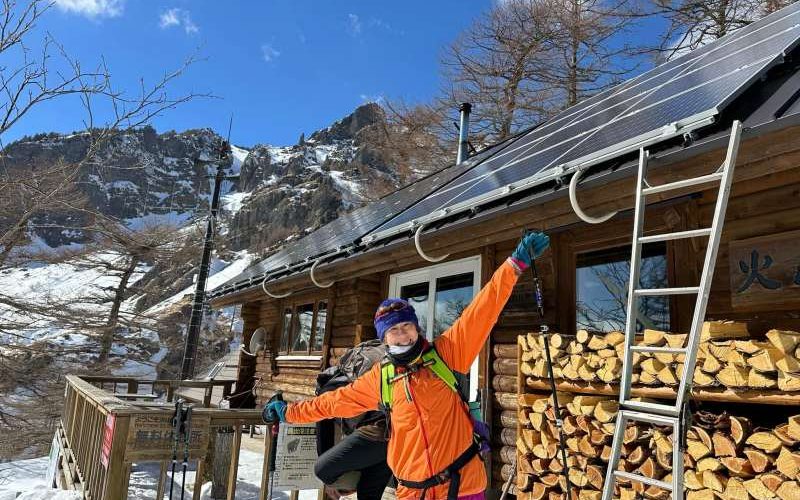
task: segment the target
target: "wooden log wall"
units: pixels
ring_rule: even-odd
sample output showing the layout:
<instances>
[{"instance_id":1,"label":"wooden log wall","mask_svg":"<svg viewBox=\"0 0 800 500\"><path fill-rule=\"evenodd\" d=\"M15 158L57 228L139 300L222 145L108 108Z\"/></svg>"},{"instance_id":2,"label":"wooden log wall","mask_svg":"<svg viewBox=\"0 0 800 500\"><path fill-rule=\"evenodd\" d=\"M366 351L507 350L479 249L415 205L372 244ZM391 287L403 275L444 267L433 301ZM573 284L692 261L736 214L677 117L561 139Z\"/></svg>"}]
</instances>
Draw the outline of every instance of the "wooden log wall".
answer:
<instances>
[{"instance_id":1,"label":"wooden log wall","mask_svg":"<svg viewBox=\"0 0 800 500\"><path fill-rule=\"evenodd\" d=\"M270 334L269 348L257 357L255 369L257 404L262 404L276 391L281 390L287 400L305 399L314 395L317 374L326 366L334 365L345 351L360 341L376 338L372 320L375 309L382 299L381 276L375 275L336 283L331 291L315 291L299 297L290 297L281 301L263 301L258 303L258 326L265 327ZM329 301L328 310L328 327L321 361L295 360L276 360L283 319L283 310L290 302L315 301L327 297ZM250 323L245 324L248 330L253 321L251 312Z\"/></svg>"},{"instance_id":2,"label":"wooden log wall","mask_svg":"<svg viewBox=\"0 0 800 500\"><path fill-rule=\"evenodd\" d=\"M726 215L707 314L708 318L746 321L751 332L760 335L772 328L800 331L800 317L797 313L797 302L781 304L779 299L766 305L744 309L732 306L730 274L739 270L731 270L729 260L729 246L732 241L766 236L800 229L800 171L796 160L788 155L775 158L765 169L776 167L781 163L794 162L794 169L767 175L755 180L739 182L734 181ZM713 214L716 192L704 191L697 203L697 227L708 227ZM695 266L700 270L705 246L697 246L703 251L687 253L696 259ZM705 240L697 241L704 244Z\"/></svg>"},{"instance_id":3,"label":"wooden log wall","mask_svg":"<svg viewBox=\"0 0 800 500\"><path fill-rule=\"evenodd\" d=\"M341 282L335 284L333 310L329 340L327 344L329 350L327 366L333 366L348 349L361 342L375 338L375 330L373 324L374 311L383 298L381 274L377 274Z\"/></svg>"},{"instance_id":4,"label":"wooden log wall","mask_svg":"<svg viewBox=\"0 0 800 500\"><path fill-rule=\"evenodd\" d=\"M507 478L514 456L512 451L516 440L517 425L516 418L511 417L516 413L518 408L517 401L516 376L517 372L517 345L512 343L492 343L492 363L491 370L493 383L492 392L492 477L492 487L500 489ZM505 467L505 476L502 475Z\"/></svg>"}]
</instances>

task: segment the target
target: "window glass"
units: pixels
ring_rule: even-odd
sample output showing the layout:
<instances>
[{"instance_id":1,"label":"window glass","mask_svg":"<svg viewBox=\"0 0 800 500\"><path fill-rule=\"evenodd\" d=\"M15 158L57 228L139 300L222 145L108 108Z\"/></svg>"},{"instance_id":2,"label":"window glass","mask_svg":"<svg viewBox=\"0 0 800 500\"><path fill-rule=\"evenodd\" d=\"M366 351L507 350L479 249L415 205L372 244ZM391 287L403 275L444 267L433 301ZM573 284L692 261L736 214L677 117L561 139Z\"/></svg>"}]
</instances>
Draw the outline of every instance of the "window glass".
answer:
<instances>
[{"instance_id":1,"label":"window glass","mask_svg":"<svg viewBox=\"0 0 800 500\"><path fill-rule=\"evenodd\" d=\"M626 318L628 283L630 275L630 247L625 247L577 255L576 284L577 303L576 308L577 328L603 332L615 330L624 331ZM641 261L640 288L659 288L668 286L667 275L666 246L662 244L644 245ZM646 296L637 299L636 327L639 332L646 328L666 331L670 331L669 310L669 298L665 296Z\"/></svg>"},{"instance_id":2,"label":"window glass","mask_svg":"<svg viewBox=\"0 0 800 500\"><path fill-rule=\"evenodd\" d=\"M452 325L471 301L473 296L473 273L464 273L456 275L438 278L436 281L434 308L434 323L433 330L434 338L437 337Z\"/></svg>"},{"instance_id":3,"label":"window glass","mask_svg":"<svg viewBox=\"0 0 800 500\"><path fill-rule=\"evenodd\" d=\"M313 311L313 304L303 304L296 307L293 323L292 345L291 352L308 352L312 333Z\"/></svg>"},{"instance_id":4,"label":"window glass","mask_svg":"<svg viewBox=\"0 0 800 500\"><path fill-rule=\"evenodd\" d=\"M412 284L401 287L400 297L408 301L414 308L418 318L420 326L424 334L427 328L428 305L429 287L428 281L427 282Z\"/></svg>"},{"instance_id":5,"label":"window glass","mask_svg":"<svg viewBox=\"0 0 800 500\"><path fill-rule=\"evenodd\" d=\"M291 334L291 328L292 310L287 308L284 312L282 330L280 341L280 345L279 352L288 352L289 342L289 338Z\"/></svg>"},{"instance_id":6,"label":"window glass","mask_svg":"<svg viewBox=\"0 0 800 500\"><path fill-rule=\"evenodd\" d=\"M312 351L317 352L322 352L327 320L327 303L324 301L319 301L317 308L317 312L315 329L315 333L313 339Z\"/></svg>"}]
</instances>

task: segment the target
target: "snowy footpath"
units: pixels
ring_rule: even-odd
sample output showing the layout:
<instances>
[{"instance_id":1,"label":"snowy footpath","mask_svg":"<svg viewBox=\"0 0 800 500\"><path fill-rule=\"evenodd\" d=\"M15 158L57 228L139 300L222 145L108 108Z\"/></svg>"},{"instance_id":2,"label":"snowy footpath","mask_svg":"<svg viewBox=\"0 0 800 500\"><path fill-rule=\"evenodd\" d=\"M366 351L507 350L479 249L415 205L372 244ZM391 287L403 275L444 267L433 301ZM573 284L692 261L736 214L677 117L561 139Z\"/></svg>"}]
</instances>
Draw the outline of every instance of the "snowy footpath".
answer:
<instances>
[{"instance_id":1,"label":"snowy footpath","mask_svg":"<svg viewBox=\"0 0 800 500\"><path fill-rule=\"evenodd\" d=\"M34 459L9 462L0 464L0 500L74 500L82 498L78 493L47 488L45 476L48 464L48 456ZM237 500L255 500L259 497L263 459L261 454L245 449L241 449L236 496ZM134 464L131 471L128 499L156 499L159 468L157 463ZM186 473L186 494L184 498L188 499L192 498L195 472L191 470ZM180 487L183 475L178 471L175 478L173 498L180 498ZM317 490L300 491L300 500L316 500L318 494ZM210 500L211 482L202 485L201 500ZM285 500L289 498L289 492L275 492L272 500ZM167 490L165 498L170 494Z\"/></svg>"}]
</instances>

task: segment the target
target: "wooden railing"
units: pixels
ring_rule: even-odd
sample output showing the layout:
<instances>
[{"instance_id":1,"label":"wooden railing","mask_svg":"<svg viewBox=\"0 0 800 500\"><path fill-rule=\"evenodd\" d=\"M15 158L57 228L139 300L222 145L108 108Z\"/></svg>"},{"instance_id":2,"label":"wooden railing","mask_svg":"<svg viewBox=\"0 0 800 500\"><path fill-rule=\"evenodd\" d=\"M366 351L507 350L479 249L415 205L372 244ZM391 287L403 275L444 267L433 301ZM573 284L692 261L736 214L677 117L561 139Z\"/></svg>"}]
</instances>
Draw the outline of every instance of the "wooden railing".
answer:
<instances>
[{"instance_id":1,"label":"wooden railing","mask_svg":"<svg viewBox=\"0 0 800 500\"><path fill-rule=\"evenodd\" d=\"M136 379L69 375L66 379L66 394L61 423L57 432L57 439L61 449L56 483L62 488L81 490L87 500L123 500L127 498L131 467L134 462L157 462L161 463L157 498L162 498L167 476L167 463L172 460L174 442L172 424L174 406L170 401L178 387L206 387L208 396L215 386L223 386L224 394L230 394L232 382L146 381ZM227 487L229 500L235 497L238 458L243 426L261 423L260 410L225 410L197 406L193 409L192 426L189 443L189 460L197 462L194 498L199 498L206 458L213 455L208 452L212 433L223 428L234 430ZM168 397L156 402L153 397L159 390ZM141 388L150 385L150 393L141 393ZM115 392L124 385L125 392Z\"/></svg>"}]
</instances>

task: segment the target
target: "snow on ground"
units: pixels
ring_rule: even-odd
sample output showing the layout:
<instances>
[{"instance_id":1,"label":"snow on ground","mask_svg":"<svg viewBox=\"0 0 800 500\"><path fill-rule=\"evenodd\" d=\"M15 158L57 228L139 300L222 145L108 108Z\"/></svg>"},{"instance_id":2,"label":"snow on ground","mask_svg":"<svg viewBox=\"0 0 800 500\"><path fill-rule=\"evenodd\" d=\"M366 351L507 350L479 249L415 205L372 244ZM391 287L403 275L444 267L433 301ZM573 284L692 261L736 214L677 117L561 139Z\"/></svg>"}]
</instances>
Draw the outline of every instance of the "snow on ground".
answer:
<instances>
[{"instance_id":1,"label":"snow on ground","mask_svg":"<svg viewBox=\"0 0 800 500\"><path fill-rule=\"evenodd\" d=\"M244 271L250 265L254 258L246 249L235 253L236 257L229 265L221 261L216 260L211 270L213 273L216 268L220 270L209 276L206 285L206 291L212 290ZM153 316L176 304L180 303L183 298L194 293L195 286L192 285L146 310L143 314L149 316ZM223 266L218 265L222 262Z\"/></svg>"},{"instance_id":2,"label":"snow on ground","mask_svg":"<svg viewBox=\"0 0 800 500\"><path fill-rule=\"evenodd\" d=\"M76 500L82 498L77 492L56 490L48 488L46 482L46 474L49 458L44 456L39 458L5 463L0 463L0 500Z\"/></svg>"},{"instance_id":3,"label":"snow on ground","mask_svg":"<svg viewBox=\"0 0 800 500\"><path fill-rule=\"evenodd\" d=\"M71 302L79 302L77 309L92 313L100 312L111 305L93 303L94 299L107 296L107 288L117 286L119 278L107 275L103 265L65 261L57 263L31 262L18 267L0 270L0 290L14 297L39 306L52 307ZM28 326L17 333L21 335L8 340L0 336L0 340L24 344L45 340L55 340L64 345L76 345L81 341L83 336L54 326L49 318L33 317L29 312L16 310L4 304L0 309L0 319L17 323L23 322ZM108 252L94 255L92 259L110 263L121 258L118 254ZM130 280L131 285L135 284L150 267L144 264L139 267Z\"/></svg>"},{"instance_id":4,"label":"snow on ground","mask_svg":"<svg viewBox=\"0 0 800 500\"><path fill-rule=\"evenodd\" d=\"M241 171L241 167L244 162L249 154L248 150L231 145L231 150L233 158L231 169L231 173L235 174L239 174Z\"/></svg>"},{"instance_id":5,"label":"snow on ground","mask_svg":"<svg viewBox=\"0 0 800 500\"><path fill-rule=\"evenodd\" d=\"M273 164L284 164L288 163L291 159L298 156L302 153L294 148L294 146L287 146L285 147L268 147L267 149Z\"/></svg>"},{"instance_id":6,"label":"snow on ground","mask_svg":"<svg viewBox=\"0 0 800 500\"><path fill-rule=\"evenodd\" d=\"M181 226L190 220L195 214L191 211L184 212L170 211L162 213L149 213L143 216L129 218L125 219L125 224L128 229L135 231L143 230L148 228L166 225L177 226Z\"/></svg>"},{"instance_id":7,"label":"snow on ground","mask_svg":"<svg viewBox=\"0 0 800 500\"><path fill-rule=\"evenodd\" d=\"M223 210L234 213L239 211L242 207L243 203L251 196L252 192L231 192L221 197L221 205Z\"/></svg>"},{"instance_id":8,"label":"snow on ground","mask_svg":"<svg viewBox=\"0 0 800 500\"><path fill-rule=\"evenodd\" d=\"M74 492L62 491L48 488L45 482L48 456L34 459L11 462L0 464L0 500L70 500L82 498ZM236 500L256 500L259 495L262 475L263 455L243 448L240 452ZM128 499L156 499L158 475L160 471L159 464L154 462L133 463L129 486ZM192 497L195 475L194 464L190 464L190 469L186 474L186 498ZM300 491L299 500L317 500L317 490ZM211 482L204 484L201 490L201 500L210 500ZM175 475L174 498L180 494L180 485L183 478L179 470ZM289 498L289 492L274 492L273 499L284 500ZM170 473L168 473L167 490L169 489Z\"/></svg>"}]
</instances>

